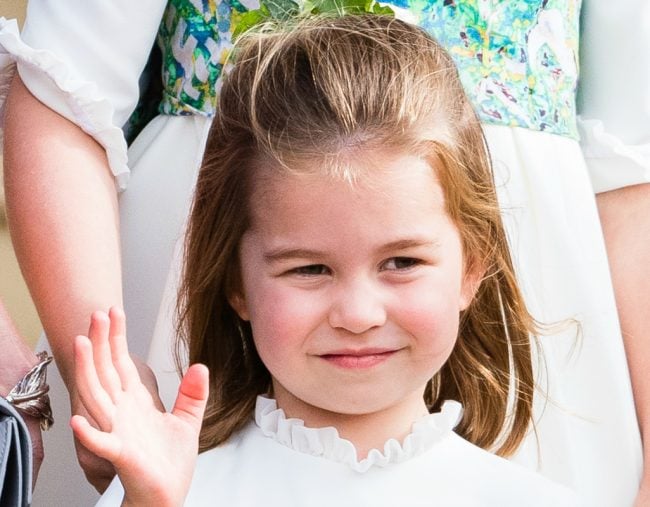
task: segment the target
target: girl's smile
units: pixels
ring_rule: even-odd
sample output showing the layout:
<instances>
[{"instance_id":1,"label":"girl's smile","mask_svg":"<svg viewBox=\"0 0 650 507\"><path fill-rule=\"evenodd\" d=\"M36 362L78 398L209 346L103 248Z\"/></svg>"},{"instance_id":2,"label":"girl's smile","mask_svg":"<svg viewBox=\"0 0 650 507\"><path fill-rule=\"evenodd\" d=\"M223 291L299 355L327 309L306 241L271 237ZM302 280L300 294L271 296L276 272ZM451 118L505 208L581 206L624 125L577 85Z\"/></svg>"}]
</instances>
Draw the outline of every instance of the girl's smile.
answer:
<instances>
[{"instance_id":1,"label":"girl's smile","mask_svg":"<svg viewBox=\"0 0 650 507\"><path fill-rule=\"evenodd\" d=\"M351 171L358 176L354 182L311 169L300 174L268 176L258 169L250 203L251 227L243 236L240 251L242 289L229 299L241 318L250 321L257 351L272 376L273 394L288 416L303 419L309 425L330 425L335 414L359 415L399 413L407 432L413 420L426 411L422 395L428 382L448 358L456 342L459 314L470 302L477 277L465 274L461 242L458 230L447 214L443 194L432 167L422 159L413 155L373 154L372 163L352 164Z\"/></svg>"},{"instance_id":2,"label":"girl's smile","mask_svg":"<svg viewBox=\"0 0 650 507\"><path fill-rule=\"evenodd\" d=\"M319 357L333 364L342 368L358 369L369 368L379 364L387 360L402 349L370 348L356 350L338 350L325 354L321 354Z\"/></svg>"}]
</instances>

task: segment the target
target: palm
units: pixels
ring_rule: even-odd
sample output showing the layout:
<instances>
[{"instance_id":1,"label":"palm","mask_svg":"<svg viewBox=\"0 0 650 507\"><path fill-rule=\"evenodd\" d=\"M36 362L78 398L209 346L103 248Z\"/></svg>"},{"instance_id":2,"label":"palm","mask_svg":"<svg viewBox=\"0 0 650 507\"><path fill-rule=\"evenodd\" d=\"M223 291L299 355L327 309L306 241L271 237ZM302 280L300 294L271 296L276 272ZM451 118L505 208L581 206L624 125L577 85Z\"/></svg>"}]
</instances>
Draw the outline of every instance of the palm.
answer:
<instances>
[{"instance_id":1,"label":"palm","mask_svg":"<svg viewBox=\"0 0 650 507\"><path fill-rule=\"evenodd\" d=\"M124 320L122 312L111 310L110 320L100 313L93 314L88 338L78 336L75 345L75 368L77 385L82 402L99 428L92 427L83 416L73 416L72 425L79 440L92 452L113 463L125 489L125 503L133 502L139 505L180 505L188 489L196 460L201 422L207 396L207 369L200 365L191 366L183 379L174 409L169 413L160 411L146 387L141 382L134 364L129 356L124 335Z\"/></svg>"}]
</instances>

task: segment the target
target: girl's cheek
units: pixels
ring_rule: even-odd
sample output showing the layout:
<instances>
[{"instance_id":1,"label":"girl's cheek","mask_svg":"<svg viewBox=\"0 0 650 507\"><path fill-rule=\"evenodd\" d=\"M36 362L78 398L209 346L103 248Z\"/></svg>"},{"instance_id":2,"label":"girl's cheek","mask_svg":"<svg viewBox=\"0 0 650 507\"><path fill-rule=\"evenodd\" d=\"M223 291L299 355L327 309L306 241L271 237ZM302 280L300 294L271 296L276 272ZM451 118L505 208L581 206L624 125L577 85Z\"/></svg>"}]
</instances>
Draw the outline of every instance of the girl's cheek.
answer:
<instances>
[{"instance_id":1,"label":"girl's cheek","mask_svg":"<svg viewBox=\"0 0 650 507\"><path fill-rule=\"evenodd\" d=\"M392 312L397 324L403 329L418 340L421 350L426 350L430 355L446 354L456 341L458 333L459 315L457 294L454 298L454 291L434 290L429 286L427 291L414 291L409 294L403 294L398 301L398 307Z\"/></svg>"},{"instance_id":2,"label":"girl's cheek","mask_svg":"<svg viewBox=\"0 0 650 507\"><path fill-rule=\"evenodd\" d=\"M326 318L326 305L322 297L310 292L290 287L281 287L270 285L259 292L254 300L252 322L254 335L261 340L268 342L266 347L284 347L293 346L306 340L314 329Z\"/></svg>"}]
</instances>

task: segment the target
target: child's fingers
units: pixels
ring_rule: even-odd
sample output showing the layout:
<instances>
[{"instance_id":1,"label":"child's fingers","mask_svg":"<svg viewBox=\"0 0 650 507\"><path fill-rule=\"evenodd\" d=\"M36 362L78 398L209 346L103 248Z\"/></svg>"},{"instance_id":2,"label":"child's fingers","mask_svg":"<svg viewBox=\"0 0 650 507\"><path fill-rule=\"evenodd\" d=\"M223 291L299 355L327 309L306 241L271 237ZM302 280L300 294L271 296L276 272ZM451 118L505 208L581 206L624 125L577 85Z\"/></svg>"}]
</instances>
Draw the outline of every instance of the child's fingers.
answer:
<instances>
[{"instance_id":1,"label":"child's fingers","mask_svg":"<svg viewBox=\"0 0 650 507\"><path fill-rule=\"evenodd\" d=\"M114 366L109 341L109 330L111 324L107 315L104 312L98 311L92 314L89 332L89 337L92 343L93 360L99 381L111 398L115 401L117 395L122 389L120 378Z\"/></svg>"},{"instance_id":2,"label":"child's fingers","mask_svg":"<svg viewBox=\"0 0 650 507\"><path fill-rule=\"evenodd\" d=\"M207 367L201 364L193 364L186 372L181 382L178 395L173 409L172 414L182 419L191 424L198 430L200 429L208 397L208 391L209 375Z\"/></svg>"},{"instance_id":3,"label":"child's fingers","mask_svg":"<svg viewBox=\"0 0 650 507\"><path fill-rule=\"evenodd\" d=\"M116 461L119 457L119 445L116 439L111 435L95 428L89 423L85 417L78 415L73 415L70 421L70 425L79 442L91 452L96 455L111 462Z\"/></svg>"},{"instance_id":4,"label":"child's fingers","mask_svg":"<svg viewBox=\"0 0 650 507\"><path fill-rule=\"evenodd\" d=\"M117 307L112 307L109 311L110 327L109 336L109 340L113 364L118 375L123 389L127 389L135 383L141 381L136 367L132 360L128 350L128 346L126 338L126 327L124 311Z\"/></svg>"},{"instance_id":5,"label":"child's fingers","mask_svg":"<svg viewBox=\"0 0 650 507\"><path fill-rule=\"evenodd\" d=\"M77 391L82 402L89 414L103 430L110 430L112 423L113 402L101 384L97 375L95 364L93 360L93 350L89 339L84 336L76 336L74 344L75 370L75 380Z\"/></svg>"}]
</instances>

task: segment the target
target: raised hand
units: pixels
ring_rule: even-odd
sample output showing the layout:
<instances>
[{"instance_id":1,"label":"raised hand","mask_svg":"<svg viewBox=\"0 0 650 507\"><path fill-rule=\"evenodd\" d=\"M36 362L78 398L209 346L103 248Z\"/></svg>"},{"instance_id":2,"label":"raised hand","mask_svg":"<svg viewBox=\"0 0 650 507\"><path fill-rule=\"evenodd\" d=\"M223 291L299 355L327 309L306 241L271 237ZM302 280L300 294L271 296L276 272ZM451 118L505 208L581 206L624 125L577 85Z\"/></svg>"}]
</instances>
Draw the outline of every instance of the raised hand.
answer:
<instances>
[{"instance_id":1,"label":"raised hand","mask_svg":"<svg viewBox=\"0 0 650 507\"><path fill-rule=\"evenodd\" d=\"M72 416L71 425L80 443L93 453L113 464L125 489L124 505L153 506L181 506L189 487L198 451L198 438L208 393L208 369L202 365L191 365L182 380L173 410L169 413L160 411L149 392L141 381L136 367L127 351L124 314L114 307L108 314L96 312L92 315L89 336L78 336L75 340L75 377L78 394L85 408L99 428L92 427L85 417L78 415Z\"/></svg>"},{"instance_id":2,"label":"raised hand","mask_svg":"<svg viewBox=\"0 0 650 507\"><path fill-rule=\"evenodd\" d=\"M77 458L87 480L99 493L103 493L107 488L113 479L116 473L114 466L108 461L91 452L82 445L76 437L75 443ZM161 412L165 410L158 393L158 386L154 373L148 365L136 357L132 356L142 382L148 390L152 397L155 405ZM84 416L93 426L98 427L85 408L75 388L71 393L71 403L72 413Z\"/></svg>"}]
</instances>

